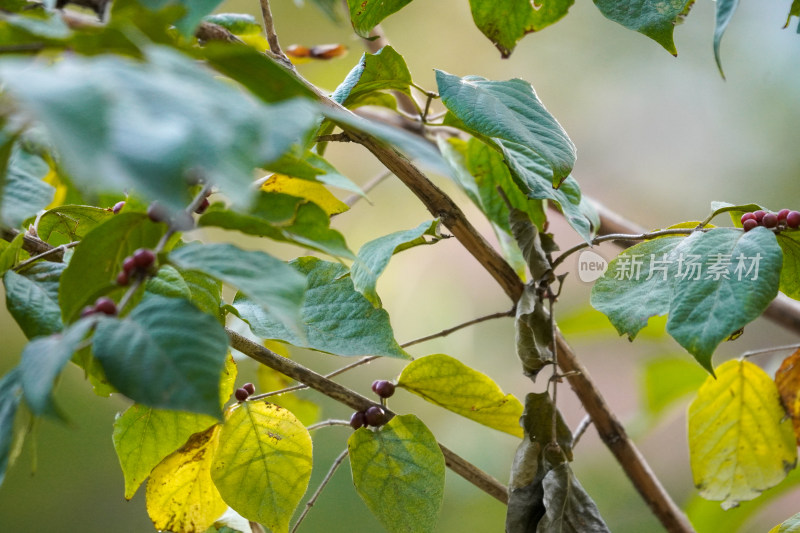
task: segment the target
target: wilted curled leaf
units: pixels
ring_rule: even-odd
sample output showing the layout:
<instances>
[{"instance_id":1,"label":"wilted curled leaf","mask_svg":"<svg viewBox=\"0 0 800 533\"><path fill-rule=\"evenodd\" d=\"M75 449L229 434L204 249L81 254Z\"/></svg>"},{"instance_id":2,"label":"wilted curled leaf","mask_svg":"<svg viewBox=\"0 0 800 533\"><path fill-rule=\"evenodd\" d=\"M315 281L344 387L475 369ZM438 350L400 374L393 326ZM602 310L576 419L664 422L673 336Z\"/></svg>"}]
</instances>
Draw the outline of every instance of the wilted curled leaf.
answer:
<instances>
[{"instance_id":1,"label":"wilted curled leaf","mask_svg":"<svg viewBox=\"0 0 800 533\"><path fill-rule=\"evenodd\" d=\"M754 499L763 491L781 482L796 463L797 457L796 439L781 403L776 385L763 370L746 360L730 360L716 368L717 380L710 376L699 390L697 396L690 406L688 415L690 459L694 480L704 499L721 501L724 509L735 507L739 502Z\"/></svg>"},{"instance_id":2,"label":"wilted curled leaf","mask_svg":"<svg viewBox=\"0 0 800 533\"><path fill-rule=\"evenodd\" d=\"M800 445L800 348L789 357L785 359L776 373L775 380L783 405L792 420L794 430L798 445Z\"/></svg>"},{"instance_id":3,"label":"wilted curled leaf","mask_svg":"<svg viewBox=\"0 0 800 533\"><path fill-rule=\"evenodd\" d=\"M184 446L163 460L152 472L147 487L147 509L156 529L170 531L174 533L195 533L203 532L208 528L224 513L227 508L211 478L210 471L211 462L218 443L219 425L214 425L206 431L193 435Z\"/></svg>"}]
</instances>

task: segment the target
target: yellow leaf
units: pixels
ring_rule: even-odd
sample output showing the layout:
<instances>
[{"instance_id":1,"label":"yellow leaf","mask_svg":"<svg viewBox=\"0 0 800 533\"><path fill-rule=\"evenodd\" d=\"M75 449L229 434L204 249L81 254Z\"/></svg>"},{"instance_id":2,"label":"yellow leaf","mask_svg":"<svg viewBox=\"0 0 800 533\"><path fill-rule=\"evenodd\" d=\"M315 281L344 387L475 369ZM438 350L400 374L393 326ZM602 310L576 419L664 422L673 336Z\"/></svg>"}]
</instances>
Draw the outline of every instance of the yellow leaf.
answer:
<instances>
[{"instance_id":1,"label":"yellow leaf","mask_svg":"<svg viewBox=\"0 0 800 533\"><path fill-rule=\"evenodd\" d=\"M156 528L174 533L187 533L204 532L226 511L227 505L222 499L211 478L210 471L211 462L218 442L219 425L214 425L206 431L193 435L184 446L163 460L152 472L147 486L146 497L147 510Z\"/></svg>"},{"instance_id":2,"label":"yellow leaf","mask_svg":"<svg viewBox=\"0 0 800 533\"><path fill-rule=\"evenodd\" d=\"M347 211L349 207L334 196L323 184L312 181L300 179L278 174L274 174L262 185L262 189L266 191L276 192L306 199L320 206L326 213L329 216Z\"/></svg>"},{"instance_id":3,"label":"yellow leaf","mask_svg":"<svg viewBox=\"0 0 800 533\"><path fill-rule=\"evenodd\" d=\"M716 370L717 379L709 377L698 391L697 396L689 407L688 432L690 459L694 481L704 499L722 501L722 507L726 509L736 506L738 502L754 499L764 490L778 484L796 464L797 450L791 423L785 416L776 385L764 371L748 361L733 360L720 365Z\"/></svg>"},{"instance_id":4,"label":"yellow leaf","mask_svg":"<svg viewBox=\"0 0 800 533\"><path fill-rule=\"evenodd\" d=\"M223 406L230 398L235 387L235 382L238 373L237 366L230 352L229 352L226 358L220 381L220 404Z\"/></svg>"},{"instance_id":5,"label":"yellow leaf","mask_svg":"<svg viewBox=\"0 0 800 533\"><path fill-rule=\"evenodd\" d=\"M219 446L214 457L211 473L213 480L226 503L245 518L265 524L274 533L287 533L290 519L307 488L312 468L312 443L308 431L290 411L263 401L252 401L239 404L228 410L219 438Z\"/></svg>"},{"instance_id":6,"label":"yellow leaf","mask_svg":"<svg viewBox=\"0 0 800 533\"><path fill-rule=\"evenodd\" d=\"M511 394L504 394L498 385L486 375L471 368L451 357L443 354L436 354L420 358L409 364L402 372L398 379L398 385L420 396L428 401L482 424L521 438L524 434L519 422L524 410L522 404Z\"/></svg>"},{"instance_id":7,"label":"yellow leaf","mask_svg":"<svg viewBox=\"0 0 800 533\"><path fill-rule=\"evenodd\" d=\"M269 397L268 401L286 409L290 411L299 419L301 423L307 426L319 420L320 409L319 405L309 400L299 397L293 392ZM264 365L259 365L257 372L258 390L263 393L276 391L293 386L297 383L284 375ZM286 344L275 341L265 340L264 345L270 350L286 358L290 358L290 353Z\"/></svg>"},{"instance_id":8,"label":"yellow leaf","mask_svg":"<svg viewBox=\"0 0 800 533\"><path fill-rule=\"evenodd\" d=\"M49 172L41 180L51 185L56 188L56 191L53 200L45 209L49 210L64 204L68 190L66 185L61 180L55 170L51 167Z\"/></svg>"},{"instance_id":9,"label":"yellow leaf","mask_svg":"<svg viewBox=\"0 0 800 533\"><path fill-rule=\"evenodd\" d=\"M800 350L798 350L783 361L775 376L775 381L784 406L791 417L798 445L800 445Z\"/></svg>"}]
</instances>

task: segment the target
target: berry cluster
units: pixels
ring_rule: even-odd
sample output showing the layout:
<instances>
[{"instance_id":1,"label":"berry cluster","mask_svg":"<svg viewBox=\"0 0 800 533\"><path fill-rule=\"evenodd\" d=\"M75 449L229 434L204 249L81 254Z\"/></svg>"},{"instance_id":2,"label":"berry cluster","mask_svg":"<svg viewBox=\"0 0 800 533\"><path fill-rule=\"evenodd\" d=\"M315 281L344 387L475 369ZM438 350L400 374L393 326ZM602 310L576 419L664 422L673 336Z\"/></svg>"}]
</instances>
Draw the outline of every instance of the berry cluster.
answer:
<instances>
[{"instance_id":1,"label":"berry cluster","mask_svg":"<svg viewBox=\"0 0 800 533\"><path fill-rule=\"evenodd\" d=\"M366 410L353 413L350 420L350 424L353 429L370 426L377 427L383 425L386 421L386 414L383 408L378 406L371 406ZM377 380L373 382L371 389L383 400L392 396L395 391L395 384L386 380Z\"/></svg>"},{"instance_id":2,"label":"berry cluster","mask_svg":"<svg viewBox=\"0 0 800 533\"><path fill-rule=\"evenodd\" d=\"M251 383L245 383L242 387L235 390L234 394L237 400L240 402L246 401L249 396L255 393L255 386Z\"/></svg>"},{"instance_id":3,"label":"berry cluster","mask_svg":"<svg viewBox=\"0 0 800 533\"><path fill-rule=\"evenodd\" d=\"M127 286L131 277L137 275L141 277L147 274L152 268L156 259L155 251L149 249L139 248L132 255L125 258L122 264L123 270L117 276L116 281L119 286Z\"/></svg>"},{"instance_id":4,"label":"berry cluster","mask_svg":"<svg viewBox=\"0 0 800 533\"><path fill-rule=\"evenodd\" d=\"M117 308L115 303L110 297L100 297L95 301L94 305L87 306L82 309L80 315L81 318L94 314L103 314L113 316L117 314Z\"/></svg>"},{"instance_id":5,"label":"berry cluster","mask_svg":"<svg viewBox=\"0 0 800 533\"><path fill-rule=\"evenodd\" d=\"M800 225L800 212L787 209L783 209L776 213L768 212L760 210L753 212L744 213L741 218L741 222L745 232L752 230L756 227L761 226L768 228L784 228L797 229Z\"/></svg>"}]
</instances>

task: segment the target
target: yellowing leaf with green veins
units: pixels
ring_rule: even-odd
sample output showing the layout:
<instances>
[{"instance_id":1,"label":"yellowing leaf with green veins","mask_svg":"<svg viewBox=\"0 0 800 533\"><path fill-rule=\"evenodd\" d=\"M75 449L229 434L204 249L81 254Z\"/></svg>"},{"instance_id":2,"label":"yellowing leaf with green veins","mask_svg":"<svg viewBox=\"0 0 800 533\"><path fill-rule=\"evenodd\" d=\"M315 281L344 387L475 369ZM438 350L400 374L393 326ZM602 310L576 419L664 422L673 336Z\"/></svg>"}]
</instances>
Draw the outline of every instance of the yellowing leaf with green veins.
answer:
<instances>
[{"instance_id":1,"label":"yellowing leaf with green veins","mask_svg":"<svg viewBox=\"0 0 800 533\"><path fill-rule=\"evenodd\" d=\"M716 368L717 380L710 376L701 387L689 408L688 433L691 466L695 483L702 497L709 500L721 501L724 509L736 506L738 502L754 499L763 491L781 482L797 462L797 449L791 422L785 416L776 385L765 372L755 365L745 360L731 360Z\"/></svg>"},{"instance_id":2,"label":"yellowing leaf with green veins","mask_svg":"<svg viewBox=\"0 0 800 533\"><path fill-rule=\"evenodd\" d=\"M504 394L498 385L486 375L471 368L452 357L442 354L436 354L420 358L405 367L398 379L398 385L420 396L428 401L482 424L521 438L523 433L519 420L523 412L523 405L512 394Z\"/></svg>"},{"instance_id":3,"label":"yellowing leaf with green veins","mask_svg":"<svg viewBox=\"0 0 800 533\"><path fill-rule=\"evenodd\" d=\"M235 387L235 382L238 372L237 366L230 352L229 352L225 360L225 364L220 379L220 404L223 405L230 399Z\"/></svg>"},{"instance_id":4,"label":"yellowing leaf with green veins","mask_svg":"<svg viewBox=\"0 0 800 533\"><path fill-rule=\"evenodd\" d=\"M185 445L162 461L152 472L147 486L146 501L148 513L156 529L169 531L173 533L197 533L206 531L227 509L227 505L222 499L211 478L210 467L214 452L218 445L219 425L215 425L206 431L193 435Z\"/></svg>"},{"instance_id":5,"label":"yellowing leaf with green veins","mask_svg":"<svg viewBox=\"0 0 800 533\"><path fill-rule=\"evenodd\" d=\"M213 480L226 503L247 519L263 523L274 533L287 533L290 519L307 488L312 468L312 443L308 431L290 411L263 401L251 401L236 405L228 411L219 438L219 446L214 456L211 472Z\"/></svg>"},{"instance_id":6,"label":"yellowing leaf with green veins","mask_svg":"<svg viewBox=\"0 0 800 533\"><path fill-rule=\"evenodd\" d=\"M208 415L151 408L135 403L114 421L113 440L115 450L118 456L125 480L125 499L131 499L140 485L163 459L184 444L190 436L215 424L217 419Z\"/></svg>"},{"instance_id":7,"label":"yellowing leaf with green veins","mask_svg":"<svg viewBox=\"0 0 800 533\"><path fill-rule=\"evenodd\" d=\"M800 533L800 513L793 516L782 523L776 526L769 531L769 533Z\"/></svg>"},{"instance_id":8,"label":"yellowing leaf with green veins","mask_svg":"<svg viewBox=\"0 0 800 533\"><path fill-rule=\"evenodd\" d=\"M349 437L348 444L353 481L359 495L370 510L390 533L427 533L434 530L443 496L445 477L445 463L443 455L432 433L416 416L409 414L395 417L376 431L360 428Z\"/></svg>"},{"instance_id":9,"label":"yellowing leaf with green veins","mask_svg":"<svg viewBox=\"0 0 800 533\"><path fill-rule=\"evenodd\" d=\"M266 191L276 192L306 199L320 206L329 216L347 211L349 207L338 199L323 185L319 183L311 181L287 176L279 174L274 174L262 185L262 189Z\"/></svg>"}]
</instances>

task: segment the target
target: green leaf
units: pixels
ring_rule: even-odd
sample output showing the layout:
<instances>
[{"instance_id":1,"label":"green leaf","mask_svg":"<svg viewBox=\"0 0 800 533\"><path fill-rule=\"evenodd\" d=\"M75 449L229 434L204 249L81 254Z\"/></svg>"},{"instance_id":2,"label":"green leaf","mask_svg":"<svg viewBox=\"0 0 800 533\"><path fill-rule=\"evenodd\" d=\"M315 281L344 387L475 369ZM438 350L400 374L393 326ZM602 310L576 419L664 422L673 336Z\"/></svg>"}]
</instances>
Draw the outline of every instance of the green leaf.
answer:
<instances>
[{"instance_id":1,"label":"green leaf","mask_svg":"<svg viewBox=\"0 0 800 533\"><path fill-rule=\"evenodd\" d=\"M574 166L576 154L575 147L565 131L539 100L532 86L524 80L493 81L475 76L459 77L437 70L436 79L443 104L471 130L492 139L502 147L507 159L509 154L516 154L522 161L529 158L528 151L535 154L549 166L552 185L557 186L568 176Z\"/></svg>"},{"instance_id":2,"label":"green leaf","mask_svg":"<svg viewBox=\"0 0 800 533\"><path fill-rule=\"evenodd\" d=\"M60 334L37 338L27 344L22 353L20 365L20 381L23 388L26 403L34 414L41 415L57 416L58 412L52 400L52 391L55 382L64 367L78 349L81 343L95 323L95 319L83 319L68 327Z\"/></svg>"},{"instance_id":3,"label":"green leaf","mask_svg":"<svg viewBox=\"0 0 800 533\"><path fill-rule=\"evenodd\" d=\"M276 160L295 143L300 142L316 118L308 103L293 102L272 106L260 105L229 84L213 78L206 70L187 57L167 48L152 46L146 49L147 61L143 63L116 56L77 57L69 56L52 65L9 59L0 62L0 74L8 90L24 108L41 120L60 156L59 162L67 171L76 187L84 191L120 193L131 188L149 200L157 199L171 211L183 209L190 199L190 188L184 179L199 175L216 186L239 206L249 202L253 168Z\"/></svg>"},{"instance_id":4,"label":"green leaf","mask_svg":"<svg viewBox=\"0 0 800 533\"><path fill-rule=\"evenodd\" d=\"M492 41L501 53L503 58L509 57L519 40L527 34L541 30L559 20L566 15L574 0L560 0L538 4L525 0L470 0L470 5L474 22L484 35Z\"/></svg>"},{"instance_id":5,"label":"green leaf","mask_svg":"<svg viewBox=\"0 0 800 533\"><path fill-rule=\"evenodd\" d=\"M444 354L434 354L417 359L404 368L398 379L397 385L406 389L430 402L489 427L519 437L524 436L518 421L523 412L523 405L512 394L504 394L500 388L491 378Z\"/></svg>"},{"instance_id":6,"label":"green leaf","mask_svg":"<svg viewBox=\"0 0 800 533\"><path fill-rule=\"evenodd\" d=\"M228 339L222 326L215 318L202 312L185 300L149 295L124 320L104 319L98 325L94 338L94 355L100 362L109 381L121 392L136 402L152 407L187 411L219 416L219 382L227 351Z\"/></svg>"},{"instance_id":7,"label":"green leaf","mask_svg":"<svg viewBox=\"0 0 800 533\"><path fill-rule=\"evenodd\" d=\"M706 232L696 232L686 238L666 237L635 245L609 264L609 268L593 287L591 302L594 307L607 315L619 332L633 338L646 323L649 317L668 313L667 332L694 356L703 367L712 372L711 356L718 345L760 315L777 294L782 260L782 253L772 232L762 227L746 233L736 229L716 228Z\"/></svg>"},{"instance_id":8,"label":"green leaf","mask_svg":"<svg viewBox=\"0 0 800 533\"><path fill-rule=\"evenodd\" d=\"M252 235L264 236L279 241L292 243L326 253L336 257L355 259L355 255L350 251L343 236L337 231L330 228L330 217L320 206L313 202L299 197L273 192L260 191L254 204L248 214L224 208L221 204L214 204L204 213L199 222L200 226L215 226Z\"/></svg>"},{"instance_id":9,"label":"green leaf","mask_svg":"<svg viewBox=\"0 0 800 533\"><path fill-rule=\"evenodd\" d=\"M250 14L238 13L219 13L205 16L203 20L223 27L235 35L249 35L262 33L262 26L256 20L254 16Z\"/></svg>"},{"instance_id":10,"label":"green leaf","mask_svg":"<svg viewBox=\"0 0 800 533\"><path fill-rule=\"evenodd\" d=\"M353 108L363 104L367 96L379 91L394 90L410 95L409 87L412 83L411 75L403 57L391 47L387 45L374 54L364 54L358 63L330 97L335 101L347 108Z\"/></svg>"},{"instance_id":11,"label":"green leaf","mask_svg":"<svg viewBox=\"0 0 800 533\"><path fill-rule=\"evenodd\" d=\"M246 251L229 244L207 244L191 243L170 253L169 260L183 270L200 271L235 287L257 304L279 319L282 325L297 330L300 326L300 311L306 284L306 280L287 264L265 253L257 251Z\"/></svg>"},{"instance_id":12,"label":"green leaf","mask_svg":"<svg viewBox=\"0 0 800 533\"><path fill-rule=\"evenodd\" d=\"M633 0L622 3L615 0L594 0L595 4L602 14L609 19L622 25L627 28L641 33L654 40L662 46L670 53L676 56L677 52L673 39L674 26L678 23L681 16L687 14L694 0Z\"/></svg>"},{"instance_id":13,"label":"green leaf","mask_svg":"<svg viewBox=\"0 0 800 533\"><path fill-rule=\"evenodd\" d=\"M351 268L351 279L355 289L362 294L376 307L380 307L380 300L376 291L377 280L387 266L392 255L401 251L417 245L430 244L423 236L430 235L437 237L439 224L438 220L427 221L412 229L392 233L365 243L358 252L358 259Z\"/></svg>"},{"instance_id":14,"label":"green leaf","mask_svg":"<svg viewBox=\"0 0 800 533\"><path fill-rule=\"evenodd\" d=\"M91 206L75 205L64 205L49 210L40 217L36 227L39 238L54 246L81 240L95 227L115 215L109 210Z\"/></svg>"},{"instance_id":15,"label":"green leaf","mask_svg":"<svg viewBox=\"0 0 800 533\"><path fill-rule=\"evenodd\" d=\"M379 355L404 359L410 358L395 341L387 312L380 308L376 309L362 294L356 291L345 266L311 257L300 257L289 263L309 280L301 310L304 338L290 331L278 322L272 314L266 312L253 301L242 294L237 295L233 305L249 324L253 332L262 338L280 340L293 345L344 356L367 355Z\"/></svg>"},{"instance_id":16,"label":"green leaf","mask_svg":"<svg viewBox=\"0 0 800 533\"><path fill-rule=\"evenodd\" d=\"M187 285L191 294L190 300L199 310L216 317L224 326L225 320L225 316L221 309L222 301L222 282L211 277L199 271L182 271L180 273L184 281Z\"/></svg>"},{"instance_id":17,"label":"green leaf","mask_svg":"<svg viewBox=\"0 0 800 533\"><path fill-rule=\"evenodd\" d=\"M10 243L0 240L0 273L4 273L11 268L17 263L18 257L21 251L25 236L24 232L20 232L14 237Z\"/></svg>"},{"instance_id":18,"label":"green leaf","mask_svg":"<svg viewBox=\"0 0 800 533\"><path fill-rule=\"evenodd\" d=\"M780 291L792 298L796 300L800 300L800 231L783 231L775 235L783 253L783 266L781 271L780 284Z\"/></svg>"},{"instance_id":19,"label":"green leaf","mask_svg":"<svg viewBox=\"0 0 800 533\"><path fill-rule=\"evenodd\" d=\"M0 485L3 481L8 467L12 461L14 437L15 419L22 396L21 373L19 367L15 367L0 379Z\"/></svg>"},{"instance_id":20,"label":"green leaf","mask_svg":"<svg viewBox=\"0 0 800 533\"><path fill-rule=\"evenodd\" d=\"M784 28L788 27L790 21L792 16L796 16L800 17L800 0L793 0ZM800 25L798 25L797 33L800 33Z\"/></svg>"},{"instance_id":21,"label":"green leaf","mask_svg":"<svg viewBox=\"0 0 800 533\"><path fill-rule=\"evenodd\" d=\"M340 0L312 0L310 1L332 21L338 23L342 22L342 17L338 9L341 5Z\"/></svg>"},{"instance_id":22,"label":"green leaf","mask_svg":"<svg viewBox=\"0 0 800 533\"><path fill-rule=\"evenodd\" d=\"M348 444L353 480L357 492L370 510L390 533L427 533L434 530L443 497L445 478L445 460L432 432L415 416L410 414L394 417L385 425L373 431L361 427L348 438Z\"/></svg>"},{"instance_id":23,"label":"green leaf","mask_svg":"<svg viewBox=\"0 0 800 533\"><path fill-rule=\"evenodd\" d=\"M738 5L738 0L718 0L716 4L716 19L713 44L715 58L720 74L724 77L720 56L720 45L722 37L729 24Z\"/></svg>"},{"instance_id":24,"label":"green leaf","mask_svg":"<svg viewBox=\"0 0 800 533\"><path fill-rule=\"evenodd\" d=\"M52 202L56 190L50 185L41 180L51 171L49 165L39 156L26 151L17 144L13 148L5 170L5 180L0 181L0 223L10 227L19 227L24 220L32 216Z\"/></svg>"},{"instance_id":25,"label":"green leaf","mask_svg":"<svg viewBox=\"0 0 800 533\"><path fill-rule=\"evenodd\" d=\"M181 298L187 300L191 300L192 295L189 287L178 270L169 265L163 265L159 268L157 276L148 279L145 286L146 291L153 294L170 298Z\"/></svg>"},{"instance_id":26,"label":"green leaf","mask_svg":"<svg viewBox=\"0 0 800 533\"><path fill-rule=\"evenodd\" d=\"M704 498L723 502L722 507L726 509L736 506L738 502L754 499L764 490L781 482L795 465L797 458L797 447L791 421L785 416L776 385L763 370L746 360L730 360L716 368L716 379L708 377L690 406L688 415L690 460L695 484Z\"/></svg>"},{"instance_id":27,"label":"green leaf","mask_svg":"<svg viewBox=\"0 0 800 533\"><path fill-rule=\"evenodd\" d=\"M69 323L76 318L82 307L91 303L114 287L113 281L121 270L122 261L139 248L155 248L165 230L164 224L152 223L144 213L120 213L92 229L77 247L68 266L62 274L59 292L59 300L64 322Z\"/></svg>"},{"instance_id":28,"label":"green leaf","mask_svg":"<svg viewBox=\"0 0 800 533\"><path fill-rule=\"evenodd\" d=\"M185 8L185 14L175 25L178 30L186 37L192 36L197 26L205 16L212 12L218 5L222 3L222 0L139 0L141 4L152 10L162 10L165 6L176 4Z\"/></svg>"},{"instance_id":29,"label":"green leaf","mask_svg":"<svg viewBox=\"0 0 800 533\"><path fill-rule=\"evenodd\" d=\"M135 403L115 419L113 437L114 447L120 462L125 481L125 498L129 500L133 497L141 483L149 476L151 471L166 457L183 445L192 434L203 431L216 423L216 419L207 415L177 411L156 409Z\"/></svg>"},{"instance_id":30,"label":"green leaf","mask_svg":"<svg viewBox=\"0 0 800 533\"><path fill-rule=\"evenodd\" d=\"M798 513L793 516L782 523L776 526L768 532L770 533L800 533L800 513Z\"/></svg>"},{"instance_id":31,"label":"green leaf","mask_svg":"<svg viewBox=\"0 0 800 533\"><path fill-rule=\"evenodd\" d=\"M297 97L314 98L314 92L303 84L285 68L264 54L250 47L218 42L211 42L203 46L201 50L202 56L216 70L241 84L259 98L264 101L270 103L286 100Z\"/></svg>"},{"instance_id":32,"label":"green leaf","mask_svg":"<svg viewBox=\"0 0 800 533\"><path fill-rule=\"evenodd\" d=\"M564 462L549 471L542 480L546 513L539 523L537 532L548 533L609 533L610 531L601 517L595 503L577 480L568 463Z\"/></svg>"},{"instance_id":33,"label":"green leaf","mask_svg":"<svg viewBox=\"0 0 800 533\"><path fill-rule=\"evenodd\" d=\"M292 413L285 409L263 401L242 402L231 409L223 425L219 438L219 445L211 469L212 478L225 502L247 519L262 523L275 533L288 533L289 521L307 488L312 468L312 442L308 432Z\"/></svg>"},{"instance_id":34,"label":"green leaf","mask_svg":"<svg viewBox=\"0 0 800 533\"><path fill-rule=\"evenodd\" d=\"M705 380L707 374L695 364L684 357L677 357L665 356L650 360L645 363L641 377L640 388L644 402L644 407L650 416L657 417L679 400L696 391Z\"/></svg>"},{"instance_id":35,"label":"green leaf","mask_svg":"<svg viewBox=\"0 0 800 533\"><path fill-rule=\"evenodd\" d=\"M398 11L412 1L410 0L347 0L352 25L357 34L363 38L369 37L370 31L386 17Z\"/></svg>"},{"instance_id":36,"label":"green leaf","mask_svg":"<svg viewBox=\"0 0 800 533\"><path fill-rule=\"evenodd\" d=\"M40 262L32 265L24 270L22 275L10 270L3 277L6 295L6 302L8 310L20 326L26 337L30 339L39 336L50 335L59 331L63 328L61 317L61 310L58 303L58 295L59 279L66 265L58 263Z\"/></svg>"}]
</instances>

